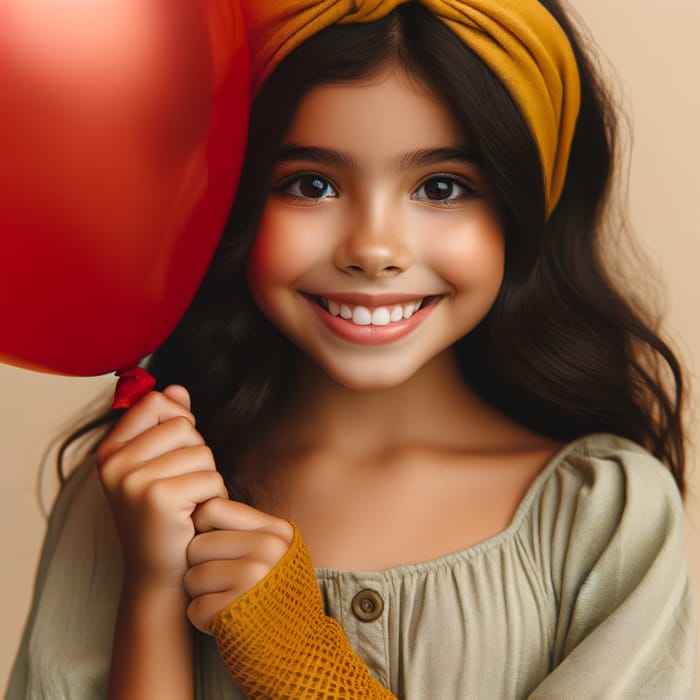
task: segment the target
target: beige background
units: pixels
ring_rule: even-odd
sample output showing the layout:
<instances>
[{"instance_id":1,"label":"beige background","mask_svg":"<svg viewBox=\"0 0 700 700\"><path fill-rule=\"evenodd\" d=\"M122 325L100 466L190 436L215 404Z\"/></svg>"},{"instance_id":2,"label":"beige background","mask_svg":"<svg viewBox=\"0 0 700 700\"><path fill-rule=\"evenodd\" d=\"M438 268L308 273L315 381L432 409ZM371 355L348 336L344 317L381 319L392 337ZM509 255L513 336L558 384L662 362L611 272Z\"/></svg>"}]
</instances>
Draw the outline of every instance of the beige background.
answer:
<instances>
[{"instance_id":1,"label":"beige background","mask_svg":"<svg viewBox=\"0 0 700 700\"><path fill-rule=\"evenodd\" d=\"M695 208L700 201L700 130L697 126L700 104L697 73L699 66L700 0L573 0L614 70L621 98L632 118L634 141L629 183L632 223L656 272L666 279L668 293L665 301L667 331L674 337L691 375L694 404L698 398L697 370L700 365L700 325L695 317L700 306L699 266L700 230ZM49 440L74 422L76 414L90 400L113 386L112 378L75 379L42 375L0 365L0 572L0 688L4 689L30 600L33 576L44 529L44 519L37 499L39 467ZM688 547L697 588L700 578L700 474L694 470L687 502L688 524ZM51 499L55 486L51 462L41 489L45 501ZM697 440L695 424L689 417L690 437ZM700 683L694 697L700 700Z\"/></svg>"}]
</instances>

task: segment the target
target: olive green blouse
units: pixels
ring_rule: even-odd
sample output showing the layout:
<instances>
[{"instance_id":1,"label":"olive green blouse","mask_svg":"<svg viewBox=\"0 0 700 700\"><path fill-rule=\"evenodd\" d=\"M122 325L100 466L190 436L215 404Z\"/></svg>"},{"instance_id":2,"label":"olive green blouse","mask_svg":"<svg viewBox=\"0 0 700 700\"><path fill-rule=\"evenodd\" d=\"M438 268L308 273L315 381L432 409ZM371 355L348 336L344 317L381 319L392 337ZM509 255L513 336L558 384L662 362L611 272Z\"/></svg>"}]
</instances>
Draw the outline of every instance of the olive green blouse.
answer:
<instances>
[{"instance_id":1,"label":"olive green blouse","mask_svg":"<svg viewBox=\"0 0 700 700\"><path fill-rule=\"evenodd\" d=\"M486 541L432 561L375 572L316 571L328 614L340 621L352 646L381 684L405 700L545 698L604 700L624 699L677 700L691 698L697 638L694 601L683 544L683 513L679 494L668 470L637 445L610 435L594 435L574 441L555 456L531 485L507 530ZM109 511L93 468L88 463L74 474L60 496L51 518L37 578L34 602L8 688L7 699L92 700L105 697L111 644L121 579L119 547ZM201 634L197 641L196 676L198 700L242 700L220 659L212 639Z\"/></svg>"}]
</instances>

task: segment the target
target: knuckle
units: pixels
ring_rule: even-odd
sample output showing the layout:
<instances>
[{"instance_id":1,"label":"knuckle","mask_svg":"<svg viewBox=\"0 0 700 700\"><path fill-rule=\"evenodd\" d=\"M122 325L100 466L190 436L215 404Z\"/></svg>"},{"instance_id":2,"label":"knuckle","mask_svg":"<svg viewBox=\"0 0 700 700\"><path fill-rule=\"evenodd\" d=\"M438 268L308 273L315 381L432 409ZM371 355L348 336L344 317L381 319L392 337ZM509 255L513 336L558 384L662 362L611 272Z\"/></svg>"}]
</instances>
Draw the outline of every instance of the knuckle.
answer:
<instances>
[{"instance_id":1,"label":"knuckle","mask_svg":"<svg viewBox=\"0 0 700 700\"><path fill-rule=\"evenodd\" d=\"M186 556L189 564L192 568L199 560L199 555L201 539L201 535L195 535L192 539L188 544L186 550ZM189 573L192 569L188 570L188 574Z\"/></svg>"},{"instance_id":2,"label":"knuckle","mask_svg":"<svg viewBox=\"0 0 700 700\"><path fill-rule=\"evenodd\" d=\"M226 489L223 475L219 472L215 470L210 471L212 472L207 472L207 478L211 481L213 486L225 490Z\"/></svg>"},{"instance_id":3,"label":"knuckle","mask_svg":"<svg viewBox=\"0 0 700 700\"><path fill-rule=\"evenodd\" d=\"M167 506L171 499L170 488L167 480L160 479L149 482L143 489L143 499L146 505L153 509L160 510Z\"/></svg>"},{"instance_id":4,"label":"knuckle","mask_svg":"<svg viewBox=\"0 0 700 700\"><path fill-rule=\"evenodd\" d=\"M118 451L107 455L102 455L101 461L98 461L98 470L101 483L109 490L119 489L120 483L124 478L120 476L123 470L122 460L118 459Z\"/></svg>"},{"instance_id":5,"label":"knuckle","mask_svg":"<svg viewBox=\"0 0 700 700\"><path fill-rule=\"evenodd\" d=\"M158 410L165 403L165 397L160 391L151 391L143 397L137 405L146 410L152 411L153 410Z\"/></svg>"},{"instance_id":6,"label":"knuckle","mask_svg":"<svg viewBox=\"0 0 700 700\"><path fill-rule=\"evenodd\" d=\"M112 470L113 472L114 453L102 445L101 444L95 455L96 463L102 477L108 476Z\"/></svg>"},{"instance_id":7,"label":"knuckle","mask_svg":"<svg viewBox=\"0 0 700 700\"><path fill-rule=\"evenodd\" d=\"M213 453L210 447L203 442L203 443L190 447L192 457L202 464L215 468Z\"/></svg>"},{"instance_id":8,"label":"knuckle","mask_svg":"<svg viewBox=\"0 0 700 700\"><path fill-rule=\"evenodd\" d=\"M221 593L213 594L206 593L193 597L187 609L188 618L192 624L204 633L211 634L210 626L216 615L224 609L230 601L231 596L222 595Z\"/></svg>"},{"instance_id":9,"label":"knuckle","mask_svg":"<svg viewBox=\"0 0 700 700\"><path fill-rule=\"evenodd\" d=\"M95 453L95 457L96 463L99 468L105 467L108 459L112 453L111 446L107 437L99 445Z\"/></svg>"},{"instance_id":10,"label":"knuckle","mask_svg":"<svg viewBox=\"0 0 700 700\"><path fill-rule=\"evenodd\" d=\"M193 512L191 517L196 530L201 531L206 530L207 527L210 520L209 515L210 501L206 501L198 505Z\"/></svg>"},{"instance_id":11,"label":"knuckle","mask_svg":"<svg viewBox=\"0 0 700 700\"><path fill-rule=\"evenodd\" d=\"M198 504L194 510L191 517L195 531L201 531L205 529L206 523L205 518L201 515L201 511L203 507L203 504Z\"/></svg>"},{"instance_id":12,"label":"knuckle","mask_svg":"<svg viewBox=\"0 0 700 700\"><path fill-rule=\"evenodd\" d=\"M188 430L192 430L193 426L189 420L185 415L179 414L169 419L170 423L180 429Z\"/></svg>"},{"instance_id":13,"label":"knuckle","mask_svg":"<svg viewBox=\"0 0 700 700\"><path fill-rule=\"evenodd\" d=\"M265 561L274 565L279 562L289 549L289 542L283 537L279 536L276 534L271 534L266 538L265 545Z\"/></svg>"},{"instance_id":14,"label":"knuckle","mask_svg":"<svg viewBox=\"0 0 700 700\"><path fill-rule=\"evenodd\" d=\"M141 473L137 468L124 475L119 484L119 490L122 495L128 499L132 500L137 497L143 488L143 477Z\"/></svg>"},{"instance_id":15,"label":"knuckle","mask_svg":"<svg viewBox=\"0 0 700 700\"><path fill-rule=\"evenodd\" d=\"M241 574L239 581L237 583L242 592L246 592L251 589L261 581L270 572L272 568L268 562L255 558L257 559L250 559L245 563L244 570Z\"/></svg>"},{"instance_id":16,"label":"knuckle","mask_svg":"<svg viewBox=\"0 0 700 700\"><path fill-rule=\"evenodd\" d=\"M192 567L187 570L184 575L183 580L184 587L188 594L193 595L198 579L198 573L196 567Z\"/></svg>"},{"instance_id":17,"label":"knuckle","mask_svg":"<svg viewBox=\"0 0 700 700\"><path fill-rule=\"evenodd\" d=\"M291 545L294 535L294 528L290 521L280 518L271 516L269 522L268 531L270 535L279 539L284 545L286 550Z\"/></svg>"},{"instance_id":18,"label":"knuckle","mask_svg":"<svg viewBox=\"0 0 700 700\"><path fill-rule=\"evenodd\" d=\"M167 421L170 428L178 434L185 434L189 436L195 436L204 442L200 435L196 430L191 420L188 416L180 414L172 417Z\"/></svg>"},{"instance_id":19,"label":"knuckle","mask_svg":"<svg viewBox=\"0 0 700 700\"><path fill-rule=\"evenodd\" d=\"M187 611L188 618L192 624L202 632L208 633L207 624L206 624L211 616L207 616L208 607L201 597L197 597L192 600L188 606Z\"/></svg>"},{"instance_id":20,"label":"knuckle","mask_svg":"<svg viewBox=\"0 0 700 700\"><path fill-rule=\"evenodd\" d=\"M101 469L107 465L112 457L119 453L119 451L123 444L119 442L115 434L116 430L114 426L102 439L95 452L95 458L97 466Z\"/></svg>"},{"instance_id":21,"label":"knuckle","mask_svg":"<svg viewBox=\"0 0 700 700\"><path fill-rule=\"evenodd\" d=\"M200 447L204 458L214 466L214 455L213 451L210 446L204 443Z\"/></svg>"}]
</instances>

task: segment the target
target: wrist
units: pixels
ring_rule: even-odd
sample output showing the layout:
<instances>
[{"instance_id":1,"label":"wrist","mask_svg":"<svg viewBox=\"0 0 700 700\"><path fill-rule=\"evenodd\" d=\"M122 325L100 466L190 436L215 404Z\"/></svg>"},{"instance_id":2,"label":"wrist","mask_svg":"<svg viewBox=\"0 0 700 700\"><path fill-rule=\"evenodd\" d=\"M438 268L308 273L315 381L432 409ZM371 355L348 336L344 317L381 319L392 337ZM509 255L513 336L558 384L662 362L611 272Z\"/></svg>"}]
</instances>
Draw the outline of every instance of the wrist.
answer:
<instances>
[{"instance_id":1,"label":"wrist","mask_svg":"<svg viewBox=\"0 0 700 700\"><path fill-rule=\"evenodd\" d=\"M186 610L189 603L189 598L183 584L182 580L178 581L169 578L165 578L140 573L132 575L125 575L123 581L121 595L122 602L141 603L145 605L151 605L157 608L167 607L172 610L179 609Z\"/></svg>"},{"instance_id":2,"label":"wrist","mask_svg":"<svg viewBox=\"0 0 700 700\"><path fill-rule=\"evenodd\" d=\"M194 696L193 683L193 630L187 618L188 597L182 586L163 585L163 581L144 576L136 576L124 579L115 630L108 696L109 700L119 700L133 698L156 698L165 697L180 700L190 700Z\"/></svg>"},{"instance_id":3,"label":"wrist","mask_svg":"<svg viewBox=\"0 0 700 700\"><path fill-rule=\"evenodd\" d=\"M164 593L171 592L180 592L186 596L184 584L184 570L158 570L136 563L125 561L123 571L123 580L122 589L133 591L160 591Z\"/></svg>"}]
</instances>

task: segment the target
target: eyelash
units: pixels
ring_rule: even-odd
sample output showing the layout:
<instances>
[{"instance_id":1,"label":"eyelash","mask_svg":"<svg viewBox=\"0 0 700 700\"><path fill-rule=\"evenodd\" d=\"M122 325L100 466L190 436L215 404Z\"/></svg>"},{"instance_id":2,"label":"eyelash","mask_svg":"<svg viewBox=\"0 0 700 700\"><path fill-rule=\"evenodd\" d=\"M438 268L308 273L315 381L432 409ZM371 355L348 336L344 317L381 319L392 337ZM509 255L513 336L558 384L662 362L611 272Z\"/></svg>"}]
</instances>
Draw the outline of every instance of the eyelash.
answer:
<instances>
[{"instance_id":1,"label":"eyelash","mask_svg":"<svg viewBox=\"0 0 700 700\"><path fill-rule=\"evenodd\" d=\"M433 205L447 207L456 206L465 200L476 198L478 193L470 182L464 178L450 174L432 174L421 183L411 194L412 199L430 202ZM312 171L304 173L300 173L288 178L274 189L275 193L288 197L296 201L312 205L323 200L338 197L338 189L329 178L322 174ZM462 188L463 192L457 196L446 199L431 199L427 197L417 197L416 193L432 182L440 182L440 180ZM316 179L333 190L333 194L320 197L313 197L289 191L294 186L299 186L304 179Z\"/></svg>"},{"instance_id":2,"label":"eyelash","mask_svg":"<svg viewBox=\"0 0 700 700\"><path fill-rule=\"evenodd\" d=\"M412 199L421 199L429 202L434 205L448 207L453 206L457 206L465 200L477 198L478 194L472 183L462 177L446 173L444 174L434 174L425 179L418 187L411 196ZM449 182L452 186L456 185L464 191L457 196L449 199L439 199L419 198L415 196L415 193L422 189L431 182Z\"/></svg>"},{"instance_id":3,"label":"eyelash","mask_svg":"<svg viewBox=\"0 0 700 700\"><path fill-rule=\"evenodd\" d=\"M329 198L327 197L320 197L316 198L290 192L289 190L294 184L299 185L303 179L316 179L321 181L327 186L331 187L337 197L338 189L329 178L319 173L311 171L311 172L300 173L288 178L278 186L274 188L274 192L298 201L309 203L314 203Z\"/></svg>"}]
</instances>

